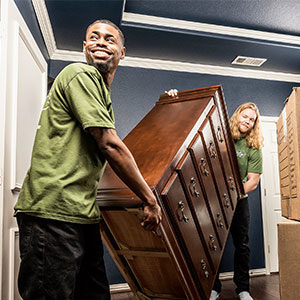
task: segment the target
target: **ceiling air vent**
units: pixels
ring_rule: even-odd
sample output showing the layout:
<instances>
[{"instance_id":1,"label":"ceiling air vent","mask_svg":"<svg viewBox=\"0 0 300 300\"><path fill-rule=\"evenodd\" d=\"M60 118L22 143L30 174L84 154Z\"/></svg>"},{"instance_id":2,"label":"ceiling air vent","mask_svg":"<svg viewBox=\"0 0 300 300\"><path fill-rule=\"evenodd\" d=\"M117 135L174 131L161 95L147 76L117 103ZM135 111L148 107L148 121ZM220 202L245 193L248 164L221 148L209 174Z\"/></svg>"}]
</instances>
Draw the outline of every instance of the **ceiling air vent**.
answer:
<instances>
[{"instance_id":1,"label":"ceiling air vent","mask_svg":"<svg viewBox=\"0 0 300 300\"><path fill-rule=\"evenodd\" d=\"M267 59L261 58L257 58L241 56L237 56L232 63L233 64L243 65L252 66L260 67Z\"/></svg>"}]
</instances>

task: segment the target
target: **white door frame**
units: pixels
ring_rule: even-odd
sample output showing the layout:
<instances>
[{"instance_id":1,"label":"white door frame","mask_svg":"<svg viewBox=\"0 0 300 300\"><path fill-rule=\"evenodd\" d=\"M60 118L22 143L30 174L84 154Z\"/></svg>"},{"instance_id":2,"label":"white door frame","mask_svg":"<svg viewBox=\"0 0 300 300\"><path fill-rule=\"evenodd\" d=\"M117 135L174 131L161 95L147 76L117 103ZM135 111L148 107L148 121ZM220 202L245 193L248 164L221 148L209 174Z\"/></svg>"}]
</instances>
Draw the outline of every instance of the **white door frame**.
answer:
<instances>
[{"instance_id":1,"label":"white door frame","mask_svg":"<svg viewBox=\"0 0 300 300\"><path fill-rule=\"evenodd\" d=\"M3 193L0 197L0 220L1 225L0 242L0 255L2 263L0 263L0 284L1 288L0 295L0 299L11 300L21 299L17 291L17 285L16 280L19 261L18 236L18 230L15 218L12 215L14 205L18 196L18 191L23 181L27 168L26 164L30 161L31 150L28 146L33 143L33 137L37 124L41 107L46 98L47 82L47 64L41 52L15 3L13 0L1 0L1 14L3 13L2 4L5 3L6 26L5 31L5 45L1 39L0 76L1 99L0 110L0 169L2 162L5 172L5 176L3 184ZM35 71L31 73L39 79L38 85L26 74ZM2 100L2 86L6 95ZM17 135L22 131L22 135L23 140ZM30 63L34 68L27 69ZM26 129L31 133L27 136ZM25 115L30 118L21 118ZM24 88L26 91L25 95L23 92ZM29 81L30 85L26 86ZM1 197L6 200L2 201ZM2 118L3 114L6 118Z\"/></svg>"},{"instance_id":2,"label":"white door frame","mask_svg":"<svg viewBox=\"0 0 300 300\"><path fill-rule=\"evenodd\" d=\"M270 274L271 265L270 262L270 257L269 250L268 248L270 243L269 242L270 237L268 227L268 212L267 214L268 208L268 204L266 200L265 190L266 191L271 188L269 187L268 187L265 182L264 177L262 174L260 182L261 188L261 199L262 213L263 229L264 243L265 263L266 274ZM278 117L272 117L260 116L261 126L263 126L263 123L272 123L276 124ZM274 174L274 175L279 177L279 174Z\"/></svg>"},{"instance_id":3,"label":"white door frame","mask_svg":"<svg viewBox=\"0 0 300 300\"><path fill-rule=\"evenodd\" d=\"M3 250L3 226L4 204L4 162L5 140L5 122L6 100L6 71L7 49L7 28L8 4L7 0L0 0L0 9L1 13L0 18L0 92L1 90L0 101L0 257L2 260ZM2 294L2 263L0 263L0 298Z\"/></svg>"}]
</instances>

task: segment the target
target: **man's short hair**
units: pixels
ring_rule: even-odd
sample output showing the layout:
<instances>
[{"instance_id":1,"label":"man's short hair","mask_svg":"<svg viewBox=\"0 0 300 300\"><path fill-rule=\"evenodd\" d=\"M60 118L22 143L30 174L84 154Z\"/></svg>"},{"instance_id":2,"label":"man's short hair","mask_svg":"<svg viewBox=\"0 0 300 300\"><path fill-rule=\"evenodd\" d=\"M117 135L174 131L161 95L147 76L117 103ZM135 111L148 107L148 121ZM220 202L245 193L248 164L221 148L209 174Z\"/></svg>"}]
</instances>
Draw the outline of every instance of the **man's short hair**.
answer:
<instances>
[{"instance_id":1,"label":"man's short hair","mask_svg":"<svg viewBox=\"0 0 300 300\"><path fill-rule=\"evenodd\" d=\"M87 27L86 33L86 35L90 27L98 23L108 24L109 25L115 28L118 32L121 38L123 46L124 46L125 42L125 39L123 34L119 27L112 22L106 19L100 19L95 21Z\"/></svg>"}]
</instances>

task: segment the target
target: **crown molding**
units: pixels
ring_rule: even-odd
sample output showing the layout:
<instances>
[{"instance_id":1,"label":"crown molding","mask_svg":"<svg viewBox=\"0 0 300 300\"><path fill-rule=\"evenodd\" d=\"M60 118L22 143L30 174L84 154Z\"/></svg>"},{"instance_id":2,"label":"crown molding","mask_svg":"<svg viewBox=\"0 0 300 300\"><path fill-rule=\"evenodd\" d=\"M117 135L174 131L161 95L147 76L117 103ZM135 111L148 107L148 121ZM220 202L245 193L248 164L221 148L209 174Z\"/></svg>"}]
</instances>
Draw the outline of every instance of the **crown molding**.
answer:
<instances>
[{"instance_id":1,"label":"crown molding","mask_svg":"<svg viewBox=\"0 0 300 300\"><path fill-rule=\"evenodd\" d=\"M53 54L55 53L57 49L53 31L45 2L45 0L31 0L38 20L39 25L41 30L50 59L52 59Z\"/></svg>"},{"instance_id":2,"label":"crown molding","mask_svg":"<svg viewBox=\"0 0 300 300\"><path fill-rule=\"evenodd\" d=\"M85 56L83 52L74 51L62 50L56 49L56 50L52 55L50 58L52 59L50 60L60 60L64 61L81 62L86 62Z\"/></svg>"},{"instance_id":3,"label":"crown molding","mask_svg":"<svg viewBox=\"0 0 300 300\"><path fill-rule=\"evenodd\" d=\"M165 60L153 59L127 56L124 60L120 61L120 66L124 67L128 67L152 69L170 71L184 72L193 73L213 75L237 77L256 79L300 83L300 74L295 74L276 72L261 71L250 69L245 69L199 64ZM57 50L50 59L57 60L79 62L86 62L84 54L80 52L61 50Z\"/></svg>"},{"instance_id":4,"label":"crown molding","mask_svg":"<svg viewBox=\"0 0 300 300\"><path fill-rule=\"evenodd\" d=\"M124 12L123 15L122 23L126 24L126 22L133 24L140 24L171 28L184 30L187 31L205 32L208 33L253 39L257 40L270 41L279 43L288 44L300 45L300 37L291 35L273 33L256 30L252 30L248 29L217 25L197 22L187 21L175 19L160 17Z\"/></svg>"},{"instance_id":5,"label":"crown molding","mask_svg":"<svg viewBox=\"0 0 300 300\"><path fill-rule=\"evenodd\" d=\"M122 66L141 68L157 69L161 70L174 71L194 73L227 76L257 79L280 81L291 82L300 82L300 74L293 74L278 72L259 71L251 69L244 69L229 67L225 67L209 65L189 63L184 62L172 61L153 59L143 58L127 57L119 64Z\"/></svg>"}]
</instances>

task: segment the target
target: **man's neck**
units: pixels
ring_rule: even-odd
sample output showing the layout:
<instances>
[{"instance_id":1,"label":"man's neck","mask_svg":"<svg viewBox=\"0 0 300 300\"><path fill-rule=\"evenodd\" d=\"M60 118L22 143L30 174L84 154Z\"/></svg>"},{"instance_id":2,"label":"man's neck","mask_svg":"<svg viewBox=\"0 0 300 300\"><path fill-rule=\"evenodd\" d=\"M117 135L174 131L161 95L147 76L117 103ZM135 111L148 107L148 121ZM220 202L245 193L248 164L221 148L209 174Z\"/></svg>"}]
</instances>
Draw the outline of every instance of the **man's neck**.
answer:
<instances>
[{"instance_id":1,"label":"man's neck","mask_svg":"<svg viewBox=\"0 0 300 300\"><path fill-rule=\"evenodd\" d=\"M98 70L102 76L105 83L108 88L110 88L112 84L114 78L115 72L117 70L115 70L112 72L106 72L100 71L98 68Z\"/></svg>"}]
</instances>

